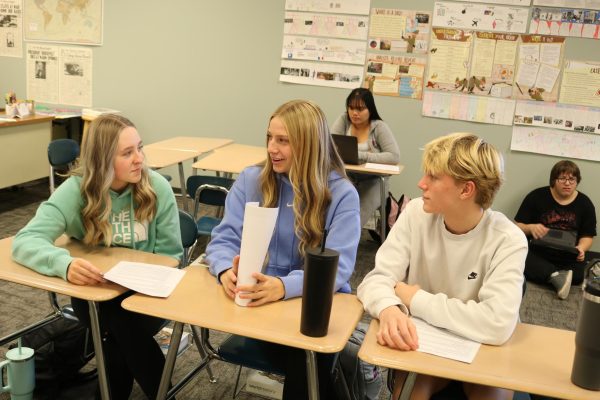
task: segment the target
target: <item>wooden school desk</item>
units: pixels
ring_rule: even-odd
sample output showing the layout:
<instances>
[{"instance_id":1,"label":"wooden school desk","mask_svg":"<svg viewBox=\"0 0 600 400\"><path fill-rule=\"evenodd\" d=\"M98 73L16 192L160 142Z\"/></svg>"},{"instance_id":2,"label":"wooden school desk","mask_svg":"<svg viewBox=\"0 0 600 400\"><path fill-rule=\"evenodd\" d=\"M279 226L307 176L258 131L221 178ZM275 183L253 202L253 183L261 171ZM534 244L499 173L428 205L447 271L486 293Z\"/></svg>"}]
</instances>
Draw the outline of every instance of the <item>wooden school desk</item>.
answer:
<instances>
[{"instance_id":1,"label":"wooden school desk","mask_svg":"<svg viewBox=\"0 0 600 400\"><path fill-rule=\"evenodd\" d=\"M16 119L16 121L0 121L0 172L0 188L4 188L49 176L49 168L47 152L48 146L52 138L52 116L34 115ZM0 111L0 117L7 117L4 113Z\"/></svg>"},{"instance_id":2,"label":"wooden school desk","mask_svg":"<svg viewBox=\"0 0 600 400\"><path fill-rule=\"evenodd\" d=\"M191 266L185 269L186 273L174 292L167 298L157 298L136 294L124 300L122 304L125 309L144 314L176 321L157 399L166 398L183 324L189 324L252 338L304 349L307 356L307 370L310 399L318 399L318 387L315 352L332 353L341 351L346 343L363 313L362 305L353 294L338 294L334 295L330 322L327 336L318 338L308 337L300 333L301 298L274 302L255 308L238 306L229 298L205 266ZM207 344L206 349L213 349Z\"/></svg>"},{"instance_id":3,"label":"wooden school desk","mask_svg":"<svg viewBox=\"0 0 600 400\"><path fill-rule=\"evenodd\" d=\"M192 165L193 169L200 169L226 173L226 177L231 177L231 175L240 173L245 168L249 166L260 164L265 162L267 157L267 149L264 147L239 144L231 144L217 149Z\"/></svg>"},{"instance_id":4,"label":"wooden school desk","mask_svg":"<svg viewBox=\"0 0 600 400\"><path fill-rule=\"evenodd\" d=\"M50 277L38 273L13 261L11 257L11 246L13 237L0 240L0 279L11 282L82 299L88 301L89 307L92 334L102 400L109 400L108 380L106 374L99 321L99 302L110 300L127 291L124 287L112 283L108 283L96 286L81 286L72 284L58 277ZM56 242L56 245L68 249L73 257L85 258L104 272L108 270L121 260L158 264L174 267L178 265L178 261L170 257L124 248L114 247L89 247L62 235Z\"/></svg>"},{"instance_id":5,"label":"wooden school desk","mask_svg":"<svg viewBox=\"0 0 600 400\"><path fill-rule=\"evenodd\" d=\"M465 382L469 382L564 399L591 400L600 398L600 392L587 390L574 385L570 380L571 371L575 348L575 332L526 324L518 324L515 331L509 341L500 346L482 345L473 362L469 364L414 351L405 352L378 345L375 337L380 323L376 320L372 320L367 334L359 353L359 357L366 362L390 368L442 377ZM409 394L402 393L401 399L408 398Z\"/></svg>"},{"instance_id":6,"label":"wooden school desk","mask_svg":"<svg viewBox=\"0 0 600 400\"><path fill-rule=\"evenodd\" d=\"M345 171L359 174L374 175L378 177L380 182L380 193L381 197L380 212L381 217L380 232L381 241L383 242L386 237L386 212L385 205L386 207L387 194L385 190L385 181L392 175L399 175L403 170L405 166L398 164L398 171L393 171L382 169L367 168L365 164L357 165L345 164Z\"/></svg>"},{"instance_id":7,"label":"wooden school desk","mask_svg":"<svg viewBox=\"0 0 600 400\"><path fill-rule=\"evenodd\" d=\"M185 178L183 167L183 162L189 160L197 161L198 156L233 142L232 139L179 136L153 143L144 146L144 151L148 160L147 162L149 167L155 169L163 168L171 165L178 164L181 191L183 198L184 209L188 212Z\"/></svg>"}]
</instances>

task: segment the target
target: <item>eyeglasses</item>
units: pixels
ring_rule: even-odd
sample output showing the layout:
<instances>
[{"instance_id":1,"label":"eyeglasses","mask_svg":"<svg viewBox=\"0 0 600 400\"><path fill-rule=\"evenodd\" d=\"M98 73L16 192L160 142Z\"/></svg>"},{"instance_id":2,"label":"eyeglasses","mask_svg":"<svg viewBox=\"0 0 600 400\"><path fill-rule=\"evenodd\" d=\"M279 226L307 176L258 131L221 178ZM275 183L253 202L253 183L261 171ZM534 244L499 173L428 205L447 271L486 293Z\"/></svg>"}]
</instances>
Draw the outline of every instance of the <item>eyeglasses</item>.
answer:
<instances>
[{"instance_id":1,"label":"eyeglasses","mask_svg":"<svg viewBox=\"0 0 600 400\"><path fill-rule=\"evenodd\" d=\"M556 179L556 180L562 184L564 184L568 182L570 184L576 183L577 181L578 180L574 177L560 177Z\"/></svg>"}]
</instances>

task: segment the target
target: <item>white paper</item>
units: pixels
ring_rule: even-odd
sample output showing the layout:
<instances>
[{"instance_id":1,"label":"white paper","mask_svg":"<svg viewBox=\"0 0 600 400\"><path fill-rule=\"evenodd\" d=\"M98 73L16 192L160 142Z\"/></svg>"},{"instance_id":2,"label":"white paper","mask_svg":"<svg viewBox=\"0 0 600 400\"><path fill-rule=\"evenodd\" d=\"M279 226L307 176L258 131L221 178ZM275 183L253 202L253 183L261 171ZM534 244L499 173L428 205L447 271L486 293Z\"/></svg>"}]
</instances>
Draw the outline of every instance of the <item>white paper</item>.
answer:
<instances>
[{"instance_id":1,"label":"white paper","mask_svg":"<svg viewBox=\"0 0 600 400\"><path fill-rule=\"evenodd\" d=\"M524 7L502 6L491 6L487 4L473 4L446 2L436 1L434 5L433 20L433 26L460 29L465 29L482 30L496 32L526 33L528 20L529 8Z\"/></svg>"},{"instance_id":2,"label":"white paper","mask_svg":"<svg viewBox=\"0 0 600 400\"><path fill-rule=\"evenodd\" d=\"M26 50L26 80L27 98L32 99L38 102L55 104L59 104L59 86L58 82L59 60L59 48L56 46L28 43Z\"/></svg>"},{"instance_id":3,"label":"white paper","mask_svg":"<svg viewBox=\"0 0 600 400\"><path fill-rule=\"evenodd\" d=\"M186 271L175 268L152 264L121 261L104 274L104 278L113 282L142 294L158 297L168 297L179 283Z\"/></svg>"},{"instance_id":4,"label":"white paper","mask_svg":"<svg viewBox=\"0 0 600 400\"><path fill-rule=\"evenodd\" d=\"M89 107L92 105L92 50L88 48L72 47L60 47L60 66L62 70L59 74L59 100L61 104L75 105Z\"/></svg>"},{"instance_id":5,"label":"white paper","mask_svg":"<svg viewBox=\"0 0 600 400\"><path fill-rule=\"evenodd\" d=\"M539 67L539 63L535 62L528 63L526 62L521 62L519 66L517 75L516 82L522 86L528 88L534 86L537 78Z\"/></svg>"},{"instance_id":6,"label":"white paper","mask_svg":"<svg viewBox=\"0 0 600 400\"><path fill-rule=\"evenodd\" d=\"M286 0L285 5L285 10L291 10L307 12L313 11L314 12L336 13L347 14L368 14L370 4L370 0L348 0L332 2L331 0L313 0L309 1L303 0Z\"/></svg>"},{"instance_id":7,"label":"white paper","mask_svg":"<svg viewBox=\"0 0 600 400\"><path fill-rule=\"evenodd\" d=\"M420 319L412 317L412 320L416 327L419 340L419 347L417 351L455 360L471 364L480 348L481 344L477 342L470 340L452 333L446 330L435 327Z\"/></svg>"},{"instance_id":8,"label":"white paper","mask_svg":"<svg viewBox=\"0 0 600 400\"><path fill-rule=\"evenodd\" d=\"M540 67L537 78L535 83L535 87L539 88L543 88L547 92L552 92L552 91L557 80L560 72L560 68L556 68L548 65L542 64Z\"/></svg>"},{"instance_id":9,"label":"white paper","mask_svg":"<svg viewBox=\"0 0 600 400\"><path fill-rule=\"evenodd\" d=\"M256 283L256 279L252 277L253 273L261 271L274 229L278 214L278 208L271 208L259 207L257 202L248 202L245 207L239 263L238 269L237 286L248 285L252 285ZM241 299L238 294L235 299L235 303L241 306L245 306L251 301L248 299Z\"/></svg>"},{"instance_id":10,"label":"white paper","mask_svg":"<svg viewBox=\"0 0 600 400\"><path fill-rule=\"evenodd\" d=\"M364 168L371 169L382 170L386 171L399 172L399 167L398 165L394 165L375 163L366 163Z\"/></svg>"}]
</instances>

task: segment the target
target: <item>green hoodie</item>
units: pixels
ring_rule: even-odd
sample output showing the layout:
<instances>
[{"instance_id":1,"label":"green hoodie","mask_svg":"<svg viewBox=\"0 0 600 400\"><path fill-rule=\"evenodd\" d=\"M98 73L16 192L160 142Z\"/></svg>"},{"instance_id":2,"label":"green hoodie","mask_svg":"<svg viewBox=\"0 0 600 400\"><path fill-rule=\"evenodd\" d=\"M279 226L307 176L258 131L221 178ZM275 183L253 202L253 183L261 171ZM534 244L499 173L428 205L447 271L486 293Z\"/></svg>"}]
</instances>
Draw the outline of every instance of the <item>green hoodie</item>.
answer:
<instances>
[{"instance_id":1,"label":"green hoodie","mask_svg":"<svg viewBox=\"0 0 600 400\"><path fill-rule=\"evenodd\" d=\"M66 278L67 269L73 258L66 249L54 246L54 241L63 234L81 241L85 234L81 213L84 203L80 189L81 177L72 176L59 186L49 199L41 204L32 220L15 236L12 246L12 256L15 261L45 275ZM157 213L152 221L140 223L134 220L134 210L135 206L130 186L121 194L111 191L112 209L109 217L112 225L112 245L132 248L143 251L170 256L180 260L183 252L181 243L178 210L172 190L168 182L159 174L149 170L151 184L157 196Z\"/></svg>"}]
</instances>

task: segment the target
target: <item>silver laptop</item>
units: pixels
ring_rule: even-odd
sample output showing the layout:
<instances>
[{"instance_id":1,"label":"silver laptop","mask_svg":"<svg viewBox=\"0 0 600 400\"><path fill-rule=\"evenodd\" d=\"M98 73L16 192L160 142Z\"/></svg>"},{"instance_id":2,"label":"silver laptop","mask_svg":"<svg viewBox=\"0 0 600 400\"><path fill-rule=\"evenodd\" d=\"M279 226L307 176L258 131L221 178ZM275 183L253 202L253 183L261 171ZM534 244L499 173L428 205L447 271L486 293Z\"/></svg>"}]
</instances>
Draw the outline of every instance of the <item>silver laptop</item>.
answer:
<instances>
[{"instance_id":1,"label":"silver laptop","mask_svg":"<svg viewBox=\"0 0 600 400\"><path fill-rule=\"evenodd\" d=\"M359 165L358 154L358 142L355 136L348 135L344 135L332 134L332 137L337 149L338 153L342 159L344 163L348 164Z\"/></svg>"},{"instance_id":2,"label":"silver laptop","mask_svg":"<svg viewBox=\"0 0 600 400\"><path fill-rule=\"evenodd\" d=\"M573 254L579 254L579 251L575 247L577 243L577 237L576 232L556 229L551 228L545 236L539 239L533 239L531 243L537 246L546 247L567 252Z\"/></svg>"}]
</instances>

